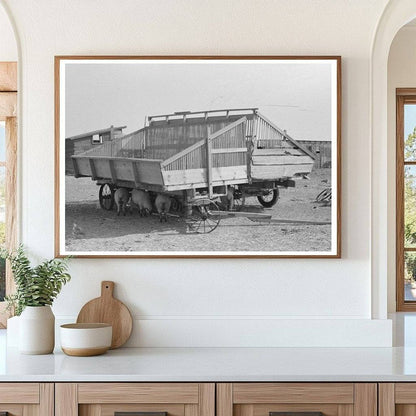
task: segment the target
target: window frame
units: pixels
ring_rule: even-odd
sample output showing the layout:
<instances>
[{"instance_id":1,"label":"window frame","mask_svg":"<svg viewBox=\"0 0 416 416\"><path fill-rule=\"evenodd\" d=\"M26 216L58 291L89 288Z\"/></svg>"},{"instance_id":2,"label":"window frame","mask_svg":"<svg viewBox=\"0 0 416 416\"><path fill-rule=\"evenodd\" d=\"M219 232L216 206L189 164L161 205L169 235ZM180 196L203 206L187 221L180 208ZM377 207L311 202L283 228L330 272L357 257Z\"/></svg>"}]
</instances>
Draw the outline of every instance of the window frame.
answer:
<instances>
[{"instance_id":1,"label":"window frame","mask_svg":"<svg viewBox=\"0 0 416 416\"><path fill-rule=\"evenodd\" d=\"M406 104L416 104L416 88L397 88L396 91L396 310L399 312L412 311L416 311L416 301L406 301L404 292L405 252L412 252L416 254L416 247L412 248L406 248L404 242L405 209L404 193L405 189L404 182L404 176L405 166L416 166L416 161L405 161L404 154L404 145L405 141L404 132L404 109Z\"/></svg>"},{"instance_id":2,"label":"window frame","mask_svg":"<svg viewBox=\"0 0 416 416\"><path fill-rule=\"evenodd\" d=\"M96 135L92 135L91 140L91 144L94 145L101 145L103 143L103 139L101 134L94 134ZM94 136L98 136L98 140L94 140Z\"/></svg>"},{"instance_id":3,"label":"window frame","mask_svg":"<svg viewBox=\"0 0 416 416\"><path fill-rule=\"evenodd\" d=\"M17 229L18 220L17 213L17 143L18 139L17 126L17 62L0 62L0 120L5 121L6 139L6 249L12 249L16 247L18 234ZM7 261L6 266L6 294L12 293L15 287L9 263ZM5 302L0 302L0 328L6 328L8 314L4 312L5 306Z\"/></svg>"}]
</instances>

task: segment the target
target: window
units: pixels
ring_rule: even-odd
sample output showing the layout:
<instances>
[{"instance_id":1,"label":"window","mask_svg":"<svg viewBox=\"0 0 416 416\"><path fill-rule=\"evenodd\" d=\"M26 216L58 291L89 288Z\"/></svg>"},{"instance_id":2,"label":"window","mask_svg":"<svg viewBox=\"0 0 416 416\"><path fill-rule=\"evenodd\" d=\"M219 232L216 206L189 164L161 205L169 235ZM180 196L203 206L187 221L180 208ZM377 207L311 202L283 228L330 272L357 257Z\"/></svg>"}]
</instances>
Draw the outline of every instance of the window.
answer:
<instances>
[{"instance_id":1,"label":"window","mask_svg":"<svg viewBox=\"0 0 416 416\"><path fill-rule=\"evenodd\" d=\"M396 242L397 294L397 311L416 311L416 88L414 89L397 89L396 136L397 142L396 146L397 156L396 187L396 230L397 238Z\"/></svg>"},{"instance_id":2,"label":"window","mask_svg":"<svg viewBox=\"0 0 416 416\"><path fill-rule=\"evenodd\" d=\"M102 143L102 139L101 135L97 134L94 134L92 137L92 144L100 144Z\"/></svg>"}]
</instances>

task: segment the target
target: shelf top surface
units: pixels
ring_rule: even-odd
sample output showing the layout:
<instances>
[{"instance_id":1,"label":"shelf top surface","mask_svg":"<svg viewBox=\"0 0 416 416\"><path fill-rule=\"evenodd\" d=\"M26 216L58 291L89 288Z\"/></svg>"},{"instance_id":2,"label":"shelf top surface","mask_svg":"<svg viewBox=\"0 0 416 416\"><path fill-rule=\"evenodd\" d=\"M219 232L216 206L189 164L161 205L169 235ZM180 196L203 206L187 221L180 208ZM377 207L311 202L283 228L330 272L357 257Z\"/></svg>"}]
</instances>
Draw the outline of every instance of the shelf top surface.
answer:
<instances>
[{"instance_id":1,"label":"shelf top surface","mask_svg":"<svg viewBox=\"0 0 416 416\"><path fill-rule=\"evenodd\" d=\"M77 382L214 382L271 382L358 381L416 381L416 347L378 348L124 348L112 350L101 356L91 357L69 357L57 348L54 354L46 355L20 355L16 347L7 347L5 331L0 331L0 381Z\"/></svg>"}]
</instances>

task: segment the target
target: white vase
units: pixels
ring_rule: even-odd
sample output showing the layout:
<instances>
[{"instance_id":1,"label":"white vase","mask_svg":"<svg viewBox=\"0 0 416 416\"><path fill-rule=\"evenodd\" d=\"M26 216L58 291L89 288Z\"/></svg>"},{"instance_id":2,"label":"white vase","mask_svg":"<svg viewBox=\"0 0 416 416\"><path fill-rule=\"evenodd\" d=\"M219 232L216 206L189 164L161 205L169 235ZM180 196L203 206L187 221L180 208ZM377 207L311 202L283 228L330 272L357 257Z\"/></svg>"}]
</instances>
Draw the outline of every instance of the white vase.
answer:
<instances>
[{"instance_id":1,"label":"white vase","mask_svg":"<svg viewBox=\"0 0 416 416\"><path fill-rule=\"evenodd\" d=\"M20 316L19 323L19 351L23 354L48 354L53 352L55 339L54 328L55 330L55 318L50 306L27 306Z\"/></svg>"}]
</instances>

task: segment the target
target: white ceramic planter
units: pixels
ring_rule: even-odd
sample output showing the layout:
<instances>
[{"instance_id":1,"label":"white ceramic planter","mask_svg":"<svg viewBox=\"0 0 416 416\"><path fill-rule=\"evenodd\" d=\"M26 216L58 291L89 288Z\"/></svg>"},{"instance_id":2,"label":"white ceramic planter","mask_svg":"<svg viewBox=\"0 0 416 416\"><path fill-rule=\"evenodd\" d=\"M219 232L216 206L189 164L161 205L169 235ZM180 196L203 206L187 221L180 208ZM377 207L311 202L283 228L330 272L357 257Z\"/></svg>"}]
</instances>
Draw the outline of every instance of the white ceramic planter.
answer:
<instances>
[{"instance_id":1,"label":"white ceramic planter","mask_svg":"<svg viewBox=\"0 0 416 416\"><path fill-rule=\"evenodd\" d=\"M41 306L35 307L27 306L20 316L19 323L19 351L23 354L48 354L53 352L55 340L54 327L55 329L55 318L51 309L50 306Z\"/></svg>"}]
</instances>

